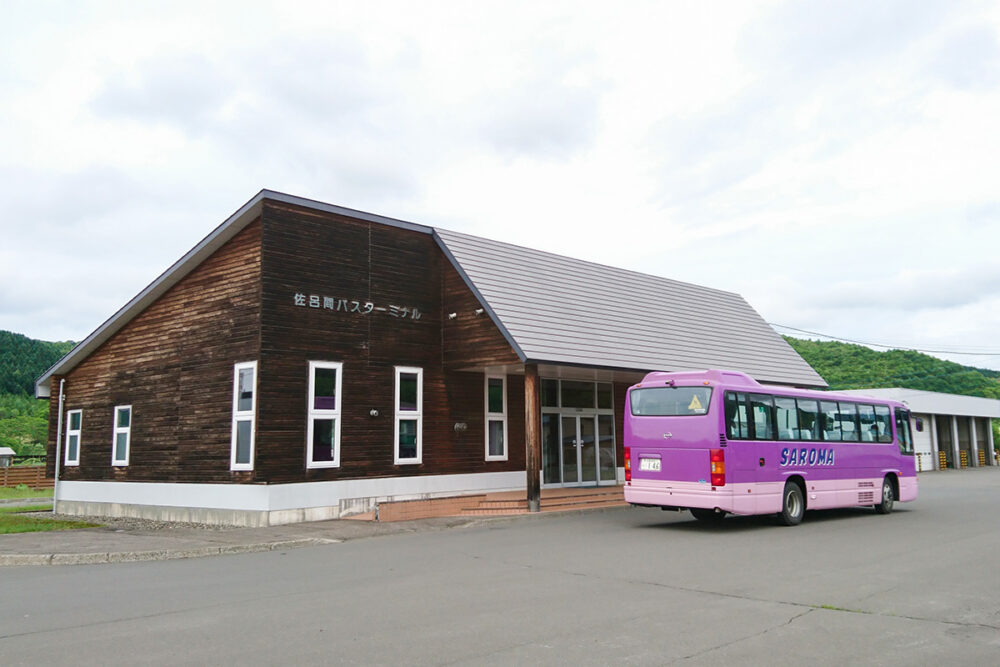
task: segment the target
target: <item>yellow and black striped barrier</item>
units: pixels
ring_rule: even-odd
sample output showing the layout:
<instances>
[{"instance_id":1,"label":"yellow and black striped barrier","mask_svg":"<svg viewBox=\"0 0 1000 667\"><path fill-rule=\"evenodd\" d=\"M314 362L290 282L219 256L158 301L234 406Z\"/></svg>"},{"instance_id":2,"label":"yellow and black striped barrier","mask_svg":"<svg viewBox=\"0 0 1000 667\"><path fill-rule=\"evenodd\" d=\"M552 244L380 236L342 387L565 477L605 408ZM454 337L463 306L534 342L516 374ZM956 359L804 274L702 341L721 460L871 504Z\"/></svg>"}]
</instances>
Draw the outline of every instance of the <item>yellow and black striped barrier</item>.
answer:
<instances>
[{"instance_id":1,"label":"yellow and black striped barrier","mask_svg":"<svg viewBox=\"0 0 1000 667\"><path fill-rule=\"evenodd\" d=\"M939 451L939 470L946 470L948 467L947 456L945 451Z\"/></svg>"},{"instance_id":2,"label":"yellow and black striped barrier","mask_svg":"<svg viewBox=\"0 0 1000 667\"><path fill-rule=\"evenodd\" d=\"M968 468L968 452L964 451L960 451L960 464L961 468Z\"/></svg>"},{"instance_id":3,"label":"yellow and black striped barrier","mask_svg":"<svg viewBox=\"0 0 1000 667\"><path fill-rule=\"evenodd\" d=\"M986 466L986 454L984 450L978 450L978 460L979 466Z\"/></svg>"}]
</instances>

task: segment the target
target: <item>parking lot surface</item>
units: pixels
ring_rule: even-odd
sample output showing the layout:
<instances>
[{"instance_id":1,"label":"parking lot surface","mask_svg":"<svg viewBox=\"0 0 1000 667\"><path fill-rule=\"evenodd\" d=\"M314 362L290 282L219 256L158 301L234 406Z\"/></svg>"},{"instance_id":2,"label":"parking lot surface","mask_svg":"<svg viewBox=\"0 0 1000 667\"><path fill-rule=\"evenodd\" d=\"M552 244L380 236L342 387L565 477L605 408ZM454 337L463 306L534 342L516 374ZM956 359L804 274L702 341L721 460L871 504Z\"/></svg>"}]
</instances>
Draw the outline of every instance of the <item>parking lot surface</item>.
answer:
<instances>
[{"instance_id":1,"label":"parking lot surface","mask_svg":"<svg viewBox=\"0 0 1000 667\"><path fill-rule=\"evenodd\" d=\"M304 548L172 561L0 569L0 664L184 664L235 663L491 665L528 664L851 665L995 664L1000 651L1000 469L922 474L920 498L883 517L865 509L809 513L800 527L781 527L768 517L729 517L719 526L699 524L688 515L634 508L502 520L399 533Z\"/></svg>"}]
</instances>

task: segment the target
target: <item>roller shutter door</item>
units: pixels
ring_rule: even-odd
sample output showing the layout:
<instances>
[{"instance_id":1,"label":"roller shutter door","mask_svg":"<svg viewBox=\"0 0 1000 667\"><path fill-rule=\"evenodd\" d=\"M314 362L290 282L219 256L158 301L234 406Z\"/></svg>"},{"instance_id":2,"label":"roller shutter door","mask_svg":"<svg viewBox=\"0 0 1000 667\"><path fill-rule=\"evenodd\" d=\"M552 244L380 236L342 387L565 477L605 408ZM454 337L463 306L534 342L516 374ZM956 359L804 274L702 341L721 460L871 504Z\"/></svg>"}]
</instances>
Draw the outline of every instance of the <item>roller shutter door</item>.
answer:
<instances>
[{"instance_id":1,"label":"roller shutter door","mask_svg":"<svg viewBox=\"0 0 1000 667\"><path fill-rule=\"evenodd\" d=\"M913 415L923 420L923 431L913 430L914 447L917 459L916 462L918 471L927 471L934 470L934 464L931 437L931 420L929 415Z\"/></svg>"}]
</instances>

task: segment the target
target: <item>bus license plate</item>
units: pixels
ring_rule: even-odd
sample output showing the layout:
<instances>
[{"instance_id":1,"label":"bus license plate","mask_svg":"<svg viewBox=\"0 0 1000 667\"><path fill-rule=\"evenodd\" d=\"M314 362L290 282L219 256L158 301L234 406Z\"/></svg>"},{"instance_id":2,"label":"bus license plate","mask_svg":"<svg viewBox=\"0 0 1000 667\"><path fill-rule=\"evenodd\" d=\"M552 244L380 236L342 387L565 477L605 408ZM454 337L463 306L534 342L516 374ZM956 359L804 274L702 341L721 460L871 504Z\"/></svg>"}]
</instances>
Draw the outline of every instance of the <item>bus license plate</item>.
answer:
<instances>
[{"instance_id":1,"label":"bus license plate","mask_svg":"<svg viewBox=\"0 0 1000 667\"><path fill-rule=\"evenodd\" d=\"M645 471L661 471L661 459L643 458L640 461L640 470Z\"/></svg>"}]
</instances>

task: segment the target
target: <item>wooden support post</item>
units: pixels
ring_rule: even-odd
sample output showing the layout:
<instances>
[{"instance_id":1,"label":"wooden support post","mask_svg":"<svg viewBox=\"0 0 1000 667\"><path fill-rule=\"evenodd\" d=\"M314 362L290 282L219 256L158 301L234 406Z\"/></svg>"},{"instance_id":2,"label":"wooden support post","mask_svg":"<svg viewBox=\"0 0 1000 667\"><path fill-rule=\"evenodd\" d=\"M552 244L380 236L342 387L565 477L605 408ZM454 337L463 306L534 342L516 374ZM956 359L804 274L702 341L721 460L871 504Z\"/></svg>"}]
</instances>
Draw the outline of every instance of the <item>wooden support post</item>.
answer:
<instances>
[{"instance_id":1,"label":"wooden support post","mask_svg":"<svg viewBox=\"0 0 1000 667\"><path fill-rule=\"evenodd\" d=\"M538 369L536 364L526 364L524 376L525 390L525 433L528 512L538 512L540 508L540 477L541 455L540 400Z\"/></svg>"}]
</instances>

